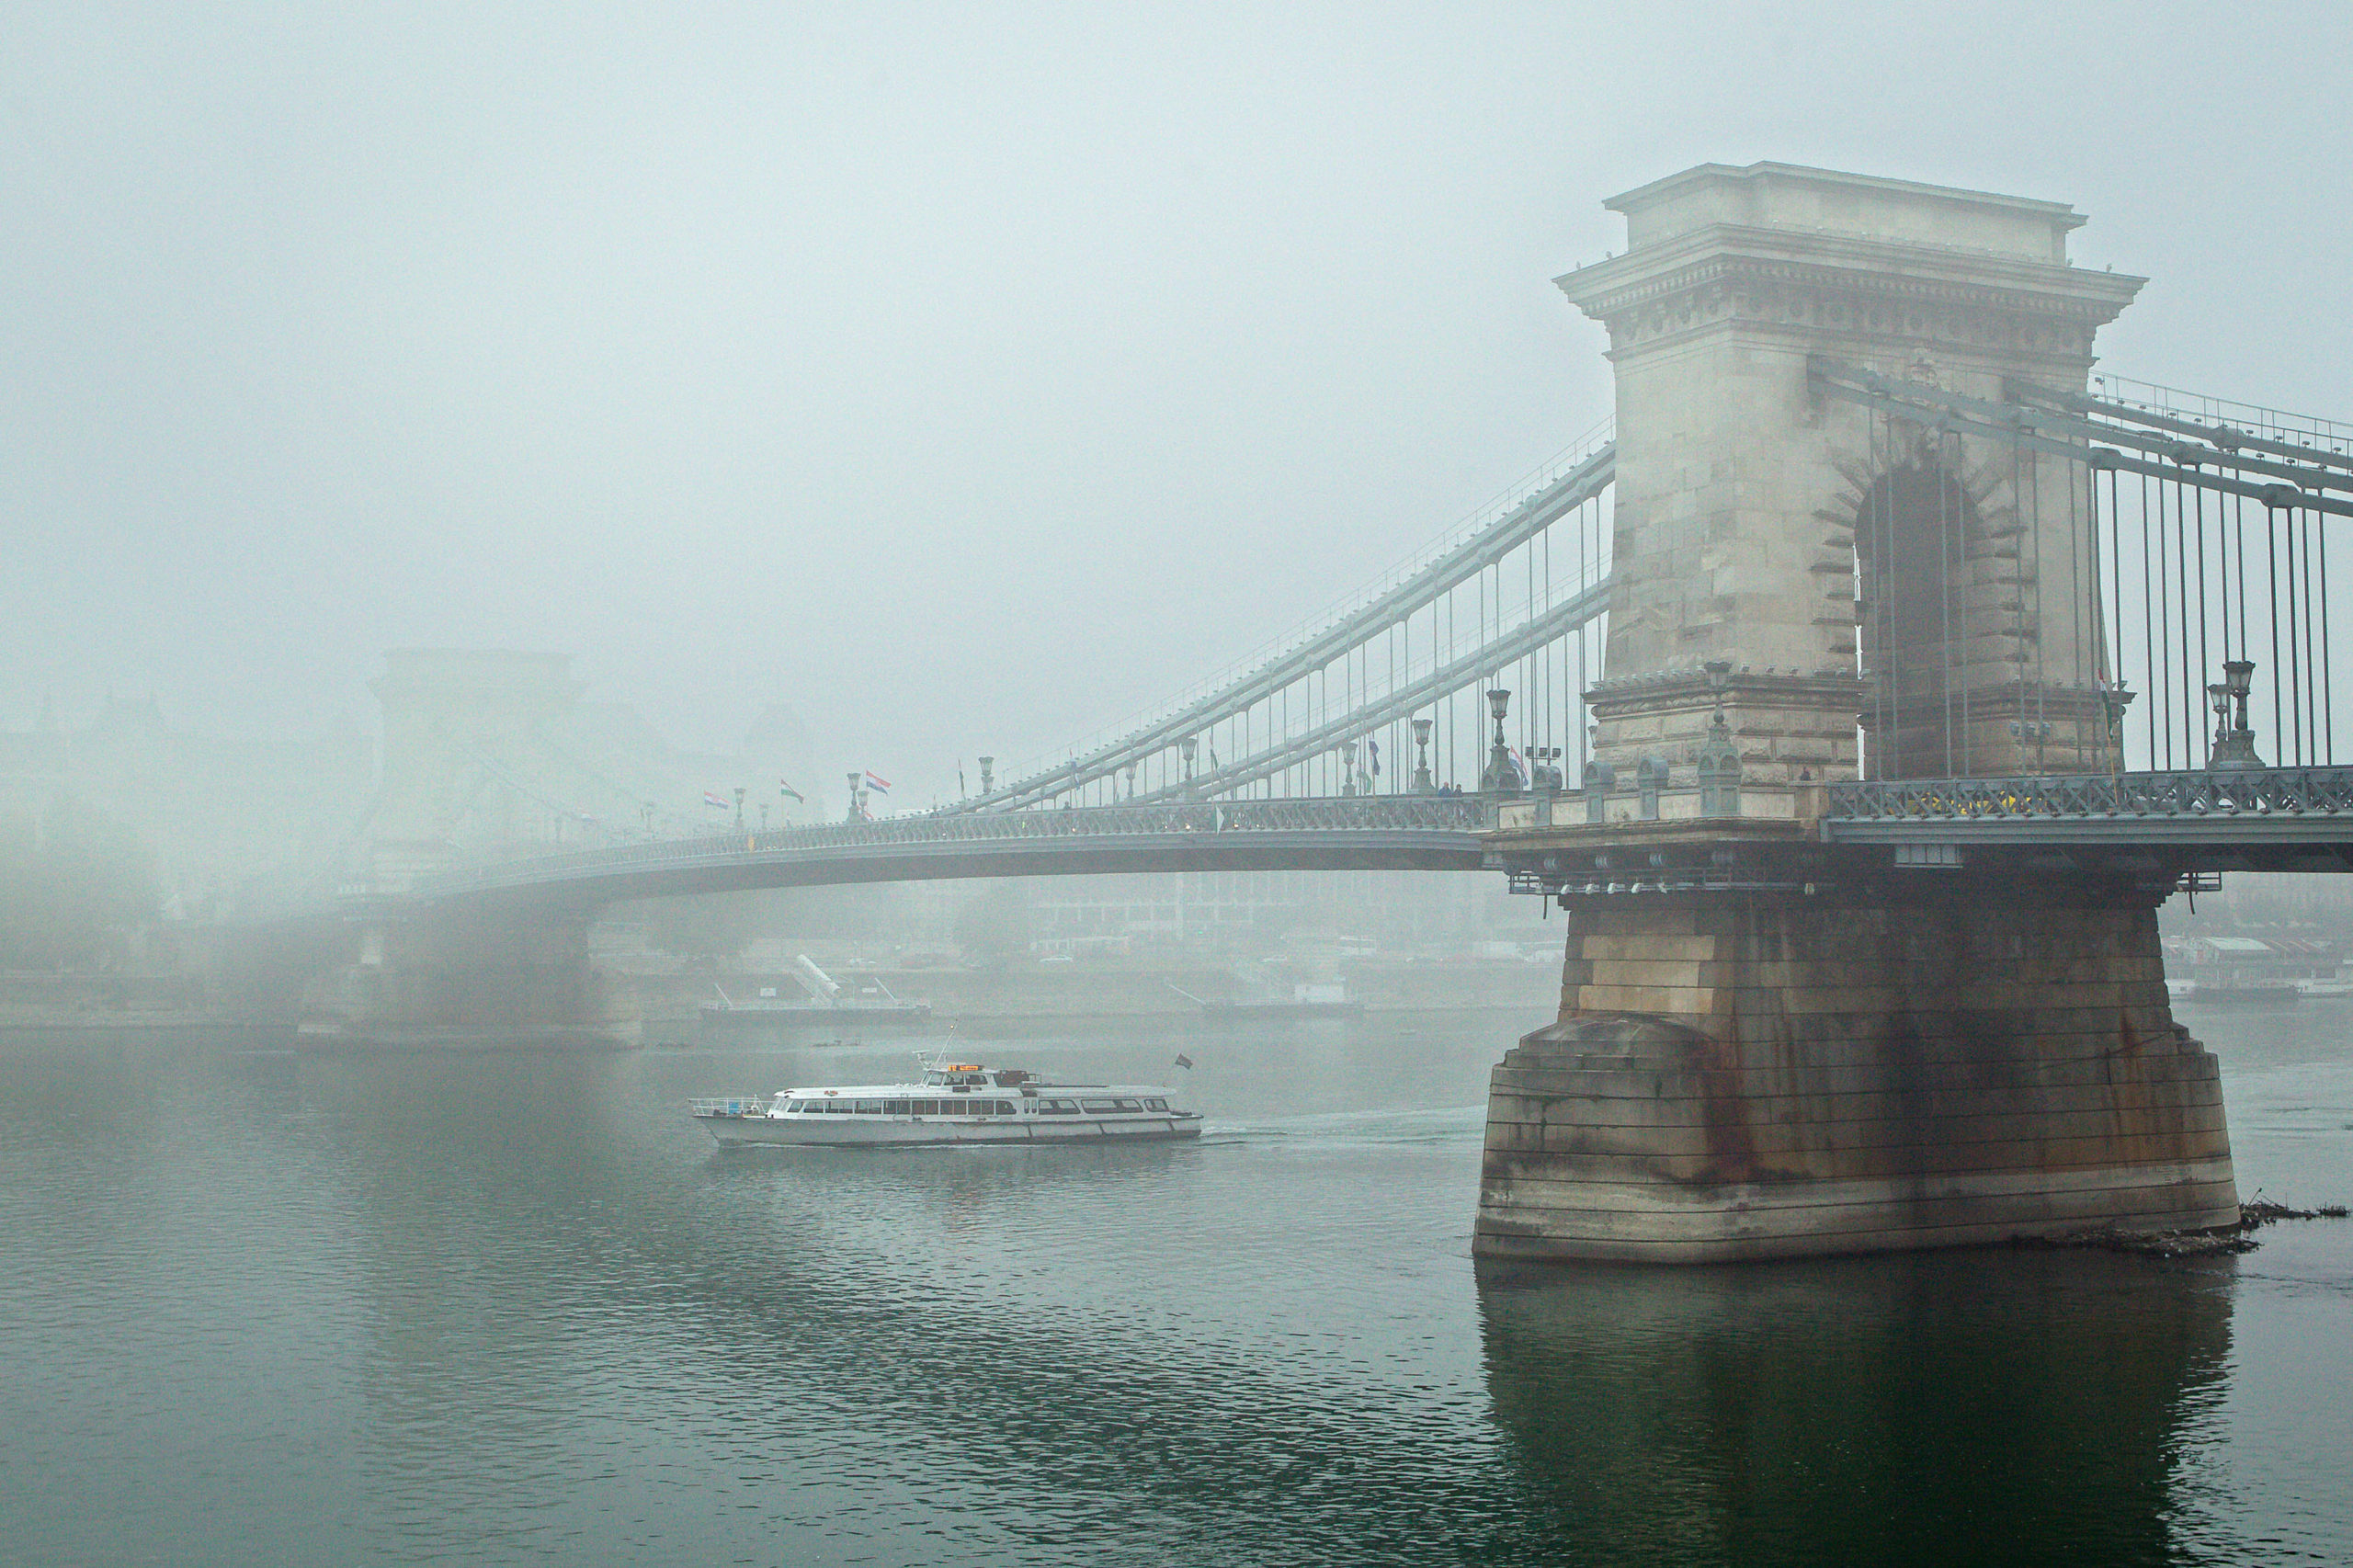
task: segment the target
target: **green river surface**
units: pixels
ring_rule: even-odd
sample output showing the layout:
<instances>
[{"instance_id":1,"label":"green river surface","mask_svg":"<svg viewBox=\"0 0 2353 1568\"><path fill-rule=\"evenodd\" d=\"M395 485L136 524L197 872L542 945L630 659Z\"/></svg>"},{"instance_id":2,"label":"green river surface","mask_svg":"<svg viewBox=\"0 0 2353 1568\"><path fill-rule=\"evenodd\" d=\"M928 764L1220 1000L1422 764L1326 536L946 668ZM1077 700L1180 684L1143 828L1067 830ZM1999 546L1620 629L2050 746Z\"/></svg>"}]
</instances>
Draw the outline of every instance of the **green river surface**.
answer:
<instances>
[{"instance_id":1,"label":"green river surface","mask_svg":"<svg viewBox=\"0 0 2353 1568\"><path fill-rule=\"evenodd\" d=\"M2279 1224L2251 1256L2191 1262L2012 1248L1733 1268L1585 1267L1493 1275L1470 1258L1486 1072L1524 1021L1489 1014L1376 1017L1347 1024L1137 1027L960 1040L961 1051L1062 1076L1171 1082L1211 1119L1199 1146L721 1153L683 1109L688 1096L897 1075L913 1040L826 1048L777 1041L612 1055L298 1056L259 1037L0 1034L0 1563L49 1564L2282 1563L2353 1562L2353 1223ZM2242 1193L2308 1204L2353 1199L2353 1002L2313 1002L2280 1015L2184 1015L2223 1062Z\"/></svg>"}]
</instances>

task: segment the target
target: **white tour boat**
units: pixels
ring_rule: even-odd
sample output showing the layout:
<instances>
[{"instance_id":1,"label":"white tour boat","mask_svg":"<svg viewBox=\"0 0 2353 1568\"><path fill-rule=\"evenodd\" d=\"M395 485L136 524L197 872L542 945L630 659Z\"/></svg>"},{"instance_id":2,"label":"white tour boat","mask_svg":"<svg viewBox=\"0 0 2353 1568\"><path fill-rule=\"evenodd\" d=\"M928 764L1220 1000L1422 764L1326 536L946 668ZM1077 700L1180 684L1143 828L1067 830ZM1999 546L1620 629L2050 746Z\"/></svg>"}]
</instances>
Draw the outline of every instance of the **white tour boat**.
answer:
<instances>
[{"instance_id":1,"label":"white tour boat","mask_svg":"<svg viewBox=\"0 0 2353 1568\"><path fill-rule=\"evenodd\" d=\"M849 1146L1150 1141L1197 1138L1200 1130L1200 1113L1177 1108L1168 1089L1154 1085L1051 1083L1021 1070L949 1062L943 1054L925 1061L920 1082L784 1089L767 1100L754 1096L691 1100L691 1111L722 1146L752 1144Z\"/></svg>"}]
</instances>

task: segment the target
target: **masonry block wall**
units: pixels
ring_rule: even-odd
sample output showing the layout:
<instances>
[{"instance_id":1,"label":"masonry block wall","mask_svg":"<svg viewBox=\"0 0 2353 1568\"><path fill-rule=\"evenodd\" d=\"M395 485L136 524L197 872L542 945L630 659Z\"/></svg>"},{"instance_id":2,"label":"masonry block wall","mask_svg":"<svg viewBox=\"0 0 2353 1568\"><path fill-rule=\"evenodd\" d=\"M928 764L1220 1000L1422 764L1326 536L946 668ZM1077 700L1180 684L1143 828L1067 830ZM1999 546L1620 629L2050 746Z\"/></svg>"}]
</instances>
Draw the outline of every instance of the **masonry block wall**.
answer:
<instances>
[{"instance_id":1,"label":"masonry block wall","mask_svg":"<svg viewBox=\"0 0 2353 1568\"><path fill-rule=\"evenodd\" d=\"M2110 1226L2139 1230L2199 1229L2235 1222L2237 1201L2216 1062L2170 1017L2152 899L2120 889L2088 889L2057 900L2032 885L1992 887L1972 881L1905 903L1779 894L1743 898L1659 895L1599 902L1574 915L1558 1022L1524 1039L1494 1072L1475 1251L1492 1256L1691 1262L1980 1243Z\"/></svg>"}]
</instances>

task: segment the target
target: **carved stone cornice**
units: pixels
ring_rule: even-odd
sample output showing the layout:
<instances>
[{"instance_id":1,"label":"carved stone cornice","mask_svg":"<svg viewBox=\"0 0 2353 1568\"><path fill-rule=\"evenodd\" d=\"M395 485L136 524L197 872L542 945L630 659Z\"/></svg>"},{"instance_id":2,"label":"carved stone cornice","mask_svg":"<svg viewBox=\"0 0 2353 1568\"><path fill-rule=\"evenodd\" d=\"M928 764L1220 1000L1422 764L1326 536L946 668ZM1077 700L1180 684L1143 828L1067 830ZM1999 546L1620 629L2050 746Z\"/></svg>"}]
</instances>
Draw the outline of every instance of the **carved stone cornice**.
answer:
<instances>
[{"instance_id":1,"label":"carved stone cornice","mask_svg":"<svg viewBox=\"0 0 2353 1568\"><path fill-rule=\"evenodd\" d=\"M1591 686L1584 695L1596 718L1609 719L1638 710L1709 710L1719 702L1736 710L1786 707L1829 707L1851 710L1861 697L1863 683L1851 670L1825 668L1810 673L1752 673L1745 669L1729 675L1720 695L1704 672L1685 670L1663 671L1604 680Z\"/></svg>"},{"instance_id":2,"label":"carved stone cornice","mask_svg":"<svg viewBox=\"0 0 2353 1568\"><path fill-rule=\"evenodd\" d=\"M2094 333L2125 308L2145 279L1969 251L1775 230L1711 225L1568 274L1556 281L1570 300L1610 330L1613 356L1728 325L1756 334L1965 347L2009 358L2088 362Z\"/></svg>"}]
</instances>

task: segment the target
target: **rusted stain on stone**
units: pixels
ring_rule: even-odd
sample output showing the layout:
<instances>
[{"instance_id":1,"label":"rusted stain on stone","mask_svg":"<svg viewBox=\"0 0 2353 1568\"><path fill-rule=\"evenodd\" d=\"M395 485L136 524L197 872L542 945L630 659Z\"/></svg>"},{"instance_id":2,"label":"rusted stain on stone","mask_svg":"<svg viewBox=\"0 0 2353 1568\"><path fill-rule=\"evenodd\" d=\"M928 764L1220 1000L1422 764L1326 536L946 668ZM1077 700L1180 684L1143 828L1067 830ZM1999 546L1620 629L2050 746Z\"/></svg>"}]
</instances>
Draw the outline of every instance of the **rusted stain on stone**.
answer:
<instances>
[{"instance_id":1,"label":"rusted stain on stone","mask_svg":"<svg viewBox=\"0 0 2353 1568\"><path fill-rule=\"evenodd\" d=\"M1740 1183L1757 1179L1758 1161L1736 1033L1733 1040L1699 1039L1694 1063L1701 1085L1708 1165L1696 1179L1703 1183Z\"/></svg>"}]
</instances>

